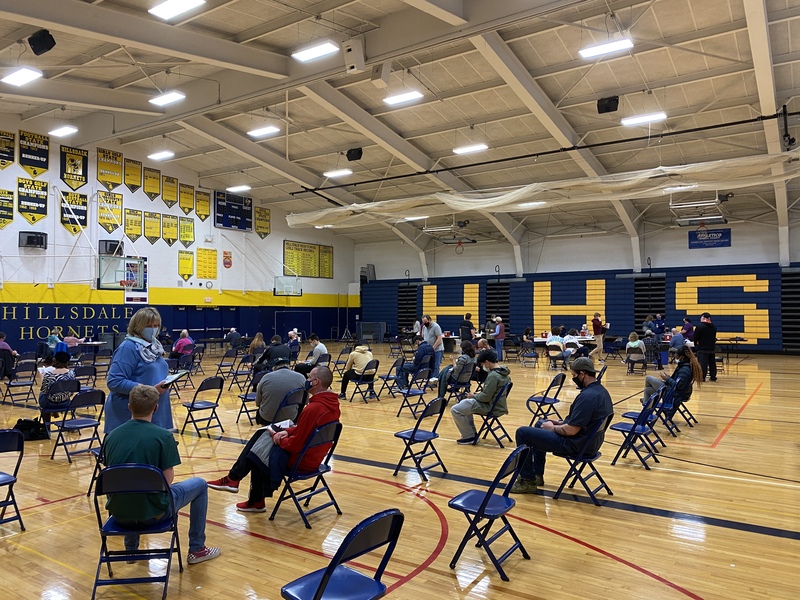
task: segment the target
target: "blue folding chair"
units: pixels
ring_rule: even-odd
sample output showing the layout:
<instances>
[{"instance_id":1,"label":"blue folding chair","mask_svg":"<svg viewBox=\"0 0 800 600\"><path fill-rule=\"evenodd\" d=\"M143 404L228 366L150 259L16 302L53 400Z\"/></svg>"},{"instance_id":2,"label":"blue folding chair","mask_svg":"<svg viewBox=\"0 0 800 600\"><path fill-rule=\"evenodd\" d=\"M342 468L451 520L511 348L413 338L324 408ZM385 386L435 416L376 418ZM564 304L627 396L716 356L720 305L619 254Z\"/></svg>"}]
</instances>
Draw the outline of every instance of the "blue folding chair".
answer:
<instances>
[{"instance_id":1,"label":"blue folding chair","mask_svg":"<svg viewBox=\"0 0 800 600\"><path fill-rule=\"evenodd\" d=\"M620 456L626 458L631 449L647 471L651 469L646 460L653 458L656 463L660 462L657 456L658 450L648 436L653 434L653 430L648 423L652 422L653 415L660 396L663 392L663 388L657 392L652 394L634 422L622 422L611 425L610 429L623 433L624 439L610 465L615 465Z\"/></svg>"},{"instance_id":2,"label":"blue folding chair","mask_svg":"<svg viewBox=\"0 0 800 600\"><path fill-rule=\"evenodd\" d=\"M88 391L94 389L96 385L97 371L95 365L81 365L74 368L73 371L76 379L78 379L81 383L81 391Z\"/></svg>"},{"instance_id":3,"label":"blue folding chair","mask_svg":"<svg viewBox=\"0 0 800 600\"><path fill-rule=\"evenodd\" d=\"M405 448L393 474L396 476L403 462L410 459L414 462L416 469L423 481L429 481L424 471L440 466L444 472L448 472L433 443L439 436L437 430L442 418L449 401L441 396L428 403L421 413L414 428L397 432L393 435L404 442ZM429 430L420 429L424 420L435 416L434 426ZM423 460L431 456L435 457L436 462L427 466L422 465ZM415 451L414 446L424 444L421 450Z\"/></svg>"},{"instance_id":4,"label":"blue folding chair","mask_svg":"<svg viewBox=\"0 0 800 600\"><path fill-rule=\"evenodd\" d=\"M472 361L462 366L456 377L455 381L448 382L446 390L448 401L455 397L456 401L461 401L466 394L470 392L471 384L476 368L476 363Z\"/></svg>"},{"instance_id":5,"label":"blue folding chair","mask_svg":"<svg viewBox=\"0 0 800 600\"><path fill-rule=\"evenodd\" d=\"M238 423L242 414L246 415L251 426L253 425L254 421L253 415L258 412L258 407L255 406L256 392L258 386L263 376L269 372L264 370L253 375L250 384L250 389L247 393L239 394L238 397L242 403L239 412L237 416L236 423Z\"/></svg>"},{"instance_id":6,"label":"blue folding chair","mask_svg":"<svg viewBox=\"0 0 800 600\"><path fill-rule=\"evenodd\" d=\"M431 372L430 368L421 368L415 372L407 388L399 388L396 390L403 398L396 417L399 417L403 409L407 407L415 418L417 417L417 411L420 407L425 405L424 397L427 387ZM414 399L413 405L410 399Z\"/></svg>"},{"instance_id":7,"label":"blue folding chair","mask_svg":"<svg viewBox=\"0 0 800 600\"><path fill-rule=\"evenodd\" d=\"M96 389L82 391L75 395L65 407L62 419L54 422L57 434L50 459L53 460L58 447L63 447L70 465L72 456L91 452L95 442L100 446L101 442L98 430L102 419L106 396L104 391ZM94 418L76 416L79 409L88 407L99 408L99 414ZM88 442L88 447L76 450L70 450L71 446L75 446ZM90 430L90 436L81 438L81 430ZM64 435L78 433L78 438L68 438Z\"/></svg>"},{"instance_id":8,"label":"blue folding chair","mask_svg":"<svg viewBox=\"0 0 800 600\"><path fill-rule=\"evenodd\" d=\"M531 341L522 343L522 350L520 356L521 362L521 366L525 367L530 365L534 367L538 367L539 354L536 352L535 343Z\"/></svg>"},{"instance_id":9,"label":"blue folding chair","mask_svg":"<svg viewBox=\"0 0 800 600\"><path fill-rule=\"evenodd\" d=\"M53 382L48 389L46 397L48 402L52 402L51 408L40 408L40 414L49 434L51 430L51 416L56 413L61 413L68 408L72 395L81 392L81 383L76 379L66 379Z\"/></svg>"},{"instance_id":10,"label":"blue folding chair","mask_svg":"<svg viewBox=\"0 0 800 600\"><path fill-rule=\"evenodd\" d=\"M161 470L150 465L132 464L122 464L103 469L98 475L95 488L94 505L101 538L100 556L91 598L94 600L98 587L102 586L147 583L163 583L162 600L166 598L172 557L174 553L178 553L179 571L183 572L177 524L178 514L174 507L169 487ZM123 525L113 516L103 520L99 498L103 496L112 496L118 494L163 494L168 498L169 506L161 519L154 523L142 527L138 526L134 528ZM161 559L166 560L166 567L163 575L155 575L113 579L112 562ZM108 538L129 535L150 535L170 533L169 547L113 551L108 549ZM100 577L103 563L107 565L109 579L104 579ZM142 496L142 502L146 502L146 498Z\"/></svg>"},{"instance_id":11,"label":"blue folding chair","mask_svg":"<svg viewBox=\"0 0 800 600\"><path fill-rule=\"evenodd\" d=\"M237 353L236 349L232 348L226 351L219 363L216 363L217 369L215 376L220 376L225 378L231 375L236 366L236 361Z\"/></svg>"},{"instance_id":12,"label":"blue folding chair","mask_svg":"<svg viewBox=\"0 0 800 600\"><path fill-rule=\"evenodd\" d=\"M476 547L483 547L504 582L510 580L500 565L518 549L528 561L530 557L505 515L515 506L515 500L509 497L509 493L530 450L527 446L521 444L506 459L486 492L479 490L468 490L458 495L448 502L448 506L463 513L468 520L468 528L461 541L457 550L450 563L450 568L455 569L456 564L466 545L473 538L477 539ZM498 540L507 531L515 543L498 558L491 548L491 544ZM486 537L497 519L502 520L503 526L489 538ZM506 478L505 488L501 495L494 492Z\"/></svg>"},{"instance_id":13,"label":"blue folding chair","mask_svg":"<svg viewBox=\"0 0 800 600\"><path fill-rule=\"evenodd\" d=\"M8 381L6 381L6 388L2 403L5 404L6 397L11 400L12 406L16 404L16 398L24 395L23 402L28 402L28 400L36 400L36 396L33 390L37 375L36 363L31 361L27 361L20 363L14 368Z\"/></svg>"},{"instance_id":14,"label":"blue folding chair","mask_svg":"<svg viewBox=\"0 0 800 600\"><path fill-rule=\"evenodd\" d=\"M652 434L655 438L654 443L659 443L663 447L667 446L661 437L655 429L655 425L660 421L664 424L668 431L673 437L677 437L676 432L680 432L678 428L674 423L668 413L673 406L675 387L674 385L665 385L656 392L658 396L654 410L647 424L652 429ZM641 411L626 411L621 417L634 421L637 420Z\"/></svg>"},{"instance_id":15,"label":"blue folding chair","mask_svg":"<svg viewBox=\"0 0 800 600\"><path fill-rule=\"evenodd\" d=\"M606 418L598 421L588 428L586 441L580 451L574 455L558 453L553 454L565 459L570 466L560 486L552 498L559 498L568 480L572 479L568 487L572 489L579 480L596 506L602 505L595 495L604 488L609 495L614 495L597 469L595 463L602 455L600 451L592 452L591 447L595 444L597 436L601 436L601 443L613 417L613 413ZM595 476L601 484L593 488L589 488L588 481ZM589 468L589 473L584 475L584 469Z\"/></svg>"},{"instance_id":16,"label":"blue folding chair","mask_svg":"<svg viewBox=\"0 0 800 600\"><path fill-rule=\"evenodd\" d=\"M344 539L327 567L303 576L281 587L282 598L290 600L319 600L323 598L332 598L352 600L371 600L385 596L386 585L381 582L381 578L396 546L404 521L404 514L397 509L390 509L371 516L364 520L353 528ZM344 565L345 563L385 546L384 554L374 576L371 577Z\"/></svg>"},{"instance_id":17,"label":"blue folding chair","mask_svg":"<svg viewBox=\"0 0 800 600\"><path fill-rule=\"evenodd\" d=\"M350 398L351 403L356 393L360 395L365 403L368 403L368 398L371 397L381 401L374 392L374 381L381 361L374 359L368 362L365 367L362 374L351 379L350 382L354 386Z\"/></svg>"},{"instance_id":18,"label":"blue folding chair","mask_svg":"<svg viewBox=\"0 0 800 600\"><path fill-rule=\"evenodd\" d=\"M395 337L389 341L389 352L388 357L391 358L403 357L402 344L399 339L400 338Z\"/></svg>"},{"instance_id":19,"label":"blue folding chair","mask_svg":"<svg viewBox=\"0 0 800 600\"><path fill-rule=\"evenodd\" d=\"M269 518L270 522L274 519L284 499L291 498L301 516L306 528L312 529L307 517L332 505L338 514L342 513L324 478L325 474L331 471L329 462L338 442L342 427L341 422L335 421L316 428L314 432L309 438L291 470L284 477L284 486L280 496ZM324 459L314 471L308 472L299 472L299 466L308 451L313 448L330 444ZM300 503L304 500L304 506L308 507L312 497L323 492L328 494L329 499L326 503L309 510L304 510ZM310 481L310 485L298 491L293 490L292 484Z\"/></svg>"},{"instance_id":20,"label":"blue folding chair","mask_svg":"<svg viewBox=\"0 0 800 600\"><path fill-rule=\"evenodd\" d=\"M237 366L232 372L232 378L228 388L230 392L234 383L238 387L240 392L242 392L248 387L253 371L253 365L256 359L256 354L249 353L242 356Z\"/></svg>"},{"instance_id":21,"label":"blue folding chair","mask_svg":"<svg viewBox=\"0 0 800 600\"><path fill-rule=\"evenodd\" d=\"M24 437L21 431L14 429L2 429L0 432L0 454L11 453L17 453L16 461L12 472L8 473L0 471L0 488L7 486L8 490L4 500L0 501L0 524L3 524L15 521L19 521L21 532L26 530L16 501L13 489L14 485L17 481L17 476L24 453ZM9 506L13 508L14 514L13 516L6 517L6 511Z\"/></svg>"},{"instance_id":22,"label":"blue folding chair","mask_svg":"<svg viewBox=\"0 0 800 600\"><path fill-rule=\"evenodd\" d=\"M182 404L187 410L187 415L181 431L182 436L188 423L191 422L199 436L202 431L207 431L213 428L219 427L224 434L224 429L217 414L217 410L223 387L223 378L218 376L214 376L205 379L198 387L191 402ZM202 392L217 390L216 399L212 401L206 400L198 400L198 397ZM194 413L201 413L209 411L208 416L204 416L200 418L196 417ZM201 428L198 423L205 424Z\"/></svg>"},{"instance_id":23,"label":"blue folding chair","mask_svg":"<svg viewBox=\"0 0 800 600\"><path fill-rule=\"evenodd\" d=\"M398 386L397 383L399 377L397 373L406 360L400 355L393 363L385 375L378 375L378 378L383 382L380 389L376 395L380 396L384 390L388 390L391 396L395 397L395 392Z\"/></svg>"},{"instance_id":24,"label":"blue folding chair","mask_svg":"<svg viewBox=\"0 0 800 600\"><path fill-rule=\"evenodd\" d=\"M565 373L559 373L552 379L543 396L535 394L528 398L526 405L528 409L532 414L532 418L529 426L533 426L536 421L540 419L547 419L552 411L560 420L562 418L555 406L559 401L558 396L562 389L566 378Z\"/></svg>"},{"instance_id":25,"label":"blue folding chair","mask_svg":"<svg viewBox=\"0 0 800 600\"><path fill-rule=\"evenodd\" d=\"M90 497L93 487L105 461L103 453L103 444L104 440L101 440L100 446L96 446L90 449L90 451L95 460L95 465L94 469L87 492L87 497Z\"/></svg>"},{"instance_id":26,"label":"blue folding chair","mask_svg":"<svg viewBox=\"0 0 800 600\"><path fill-rule=\"evenodd\" d=\"M308 392L304 387L299 387L287 392L272 416L271 423L278 423L287 419L296 420L300 410L307 402ZM285 409L292 406L296 406L299 408L293 413L288 413Z\"/></svg>"},{"instance_id":27,"label":"blue folding chair","mask_svg":"<svg viewBox=\"0 0 800 600\"><path fill-rule=\"evenodd\" d=\"M352 346L346 344L341 350L337 358L334 362L332 371L340 376L343 376L347 362L348 362L348 358L352 350Z\"/></svg>"},{"instance_id":28,"label":"blue folding chair","mask_svg":"<svg viewBox=\"0 0 800 600\"><path fill-rule=\"evenodd\" d=\"M499 445L502 450L503 447L502 440L507 438L511 443L512 439L499 420L502 415L497 414L496 408L501 399L507 398L514 384L510 381L500 388L493 399L489 413L485 415L476 415L482 419L482 423L472 443L475 446L480 439L486 439L490 432ZM497 436L500 431L501 435Z\"/></svg>"}]
</instances>

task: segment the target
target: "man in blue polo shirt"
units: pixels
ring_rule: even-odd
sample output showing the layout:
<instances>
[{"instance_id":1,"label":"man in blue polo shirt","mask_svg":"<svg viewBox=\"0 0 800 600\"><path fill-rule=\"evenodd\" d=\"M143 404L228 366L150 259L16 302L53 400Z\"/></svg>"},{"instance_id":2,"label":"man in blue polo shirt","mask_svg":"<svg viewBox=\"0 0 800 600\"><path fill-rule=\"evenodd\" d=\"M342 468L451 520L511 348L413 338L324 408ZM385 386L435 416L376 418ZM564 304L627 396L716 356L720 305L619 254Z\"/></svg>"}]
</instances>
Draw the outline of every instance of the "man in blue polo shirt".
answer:
<instances>
[{"instance_id":1,"label":"man in blue polo shirt","mask_svg":"<svg viewBox=\"0 0 800 600\"><path fill-rule=\"evenodd\" d=\"M547 452L570 454L577 454L586 442L588 430L598 422L603 420L613 413L613 407L610 395L596 378L596 371L592 360L586 357L580 357L571 362L572 380L581 391L572 404L567 418L562 421L549 419L540 420L535 427L519 427L516 432L517 445L526 445L531 448L531 452L522 467L518 478L510 491L514 493L536 493L538 486L544 485L544 472ZM590 452L596 452L603 443L605 431L599 431L595 437Z\"/></svg>"}]
</instances>

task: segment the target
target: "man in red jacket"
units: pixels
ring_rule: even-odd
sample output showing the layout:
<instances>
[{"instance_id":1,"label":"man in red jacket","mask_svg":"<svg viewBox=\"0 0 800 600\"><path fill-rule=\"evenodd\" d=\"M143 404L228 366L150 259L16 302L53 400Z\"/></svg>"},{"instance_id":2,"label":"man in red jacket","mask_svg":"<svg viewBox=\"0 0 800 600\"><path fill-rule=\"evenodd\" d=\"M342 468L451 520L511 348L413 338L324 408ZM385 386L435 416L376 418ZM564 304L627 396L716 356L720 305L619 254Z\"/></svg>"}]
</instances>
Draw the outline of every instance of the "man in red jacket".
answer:
<instances>
[{"instance_id":1,"label":"man in red jacket","mask_svg":"<svg viewBox=\"0 0 800 600\"><path fill-rule=\"evenodd\" d=\"M228 475L219 480L208 482L209 488L223 491L238 492L239 481L250 472L251 482L248 500L235 505L240 512L265 512L265 495L271 496L270 473L275 465L266 465L256 453L255 443L262 434L270 433L274 446L269 455L270 464L278 458L279 449L285 452L288 457L287 469L293 468L304 446L317 427L340 420L340 407L337 394L329 389L333 381L333 375L328 367L315 366L309 374L306 384L311 397L307 406L303 409L295 426L273 433L270 428L259 429L245 447ZM330 444L324 444L309 450L299 467L300 472L313 471L319 466L330 448Z\"/></svg>"}]
</instances>

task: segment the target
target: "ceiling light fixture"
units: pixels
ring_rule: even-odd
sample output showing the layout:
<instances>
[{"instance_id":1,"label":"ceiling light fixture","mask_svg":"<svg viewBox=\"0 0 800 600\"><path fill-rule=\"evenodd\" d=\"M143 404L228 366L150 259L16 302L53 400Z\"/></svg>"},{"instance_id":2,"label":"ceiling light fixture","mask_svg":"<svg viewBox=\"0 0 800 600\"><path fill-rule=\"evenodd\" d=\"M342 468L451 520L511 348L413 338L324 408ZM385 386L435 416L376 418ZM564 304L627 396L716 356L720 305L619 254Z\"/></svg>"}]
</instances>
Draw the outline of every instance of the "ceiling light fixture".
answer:
<instances>
[{"instance_id":1,"label":"ceiling light fixture","mask_svg":"<svg viewBox=\"0 0 800 600\"><path fill-rule=\"evenodd\" d=\"M77 132L78 128L71 125L64 125L53 130L49 131L49 135L56 137L65 137L73 134Z\"/></svg>"},{"instance_id":2,"label":"ceiling light fixture","mask_svg":"<svg viewBox=\"0 0 800 600\"><path fill-rule=\"evenodd\" d=\"M165 92L155 97L150 99L149 102L155 105L159 106L163 106L171 104L185 99L185 94L174 90L173 91Z\"/></svg>"},{"instance_id":3,"label":"ceiling light fixture","mask_svg":"<svg viewBox=\"0 0 800 600\"><path fill-rule=\"evenodd\" d=\"M269 125L267 126L261 127L247 132L248 135L256 138L279 132L281 129L273 125Z\"/></svg>"},{"instance_id":4,"label":"ceiling light fixture","mask_svg":"<svg viewBox=\"0 0 800 600\"><path fill-rule=\"evenodd\" d=\"M21 67L0 80L5 83L19 87L44 76L42 72L36 69L25 67Z\"/></svg>"},{"instance_id":5,"label":"ceiling light fixture","mask_svg":"<svg viewBox=\"0 0 800 600\"><path fill-rule=\"evenodd\" d=\"M530 208L544 205L547 203L544 201L534 201L530 202L527 202L516 205L520 208Z\"/></svg>"},{"instance_id":6,"label":"ceiling light fixture","mask_svg":"<svg viewBox=\"0 0 800 600\"><path fill-rule=\"evenodd\" d=\"M236 193L245 192L251 190L251 186L246 184L240 184L242 185L237 185L226 188L226 192L227 191L231 193Z\"/></svg>"},{"instance_id":7,"label":"ceiling light fixture","mask_svg":"<svg viewBox=\"0 0 800 600\"><path fill-rule=\"evenodd\" d=\"M351 169L343 168L344 169L339 169L328 171L323 173L324 176L328 178L336 178L350 175L353 173Z\"/></svg>"},{"instance_id":8,"label":"ceiling light fixture","mask_svg":"<svg viewBox=\"0 0 800 600\"><path fill-rule=\"evenodd\" d=\"M623 126L631 126L662 121L666 119L667 115L663 112L659 112L625 118L620 121Z\"/></svg>"},{"instance_id":9,"label":"ceiling light fixture","mask_svg":"<svg viewBox=\"0 0 800 600\"><path fill-rule=\"evenodd\" d=\"M591 58L602 55L625 50L632 48L634 44L630 38L621 38L605 43L592 46L579 50L579 53L582 58Z\"/></svg>"},{"instance_id":10,"label":"ceiling light fixture","mask_svg":"<svg viewBox=\"0 0 800 600\"><path fill-rule=\"evenodd\" d=\"M714 215L712 216L702 216L683 218L676 219L676 223L680 226L705 225L710 224L728 224L727 218L723 215Z\"/></svg>"},{"instance_id":11,"label":"ceiling light fixture","mask_svg":"<svg viewBox=\"0 0 800 600\"><path fill-rule=\"evenodd\" d=\"M174 157L174 152L170 150L164 150L148 155L148 159L159 161L167 159Z\"/></svg>"},{"instance_id":12,"label":"ceiling light fixture","mask_svg":"<svg viewBox=\"0 0 800 600\"><path fill-rule=\"evenodd\" d=\"M670 203L670 209L676 210L687 209L691 209L713 207L719 207L719 199L714 199L712 200L705 200L689 202L679 203Z\"/></svg>"},{"instance_id":13,"label":"ceiling light fixture","mask_svg":"<svg viewBox=\"0 0 800 600\"><path fill-rule=\"evenodd\" d=\"M207 0L167 0L148 10L149 13L162 19L167 20L196 8L205 4Z\"/></svg>"},{"instance_id":14,"label":"ceiling light fixture","mask_svg":"<svg viewBox=\"0 0 800 600\"><path fill-rule=\"evenodd\" d=\"M315 228L318 229L333 228L333 225L327 224L325 225L316 225Z\"/></svg>"},{"instance_id":15,"label":"ceiling light fixture","mask_svg":"<svg viewBox=\"0 0 800 600\"><path fill-rule=\"evenodd\" d=\"M671 193L687 191L698 188L698 184L688 184L686 185L673 186L662 189L666 193Z\"/></svg>"},{"instance_id":16,"label":"ceiling light fixture","mask_svg":"<svg viewBox=\"0 0 800 600\"><path fill-rule=\"evenodd\" d=\"M429 216L416 216L412 217L408 217L404 218L404 221L412 221L423 220L429 218Z\"/></svg>"},{"instance_id":17,"label":"ceiling light fixture","mask_svg":"<svg viewBox=\"0 0 800 600\"><path fill-rule=\"evenodd\" d=\"M474 153L475 152L483 151L488 149L488 145L484 143L477 143L469 145L454 148L453 152L458 155Z\"/></svg>"},{"instance_id":18,"label":"ceiling light fixture","mask_svg":"<svg viewBox=\"0 0 800 600\"><path fill-rule=\"evenodd\" d=\"M405 92L385 97L383 101L387 104L391 106L404 103L410 102L419 99L423 97L422 93L416 90L412 90Z\"/></svg>"},{"instance_id":19,"label":"ceiling light fixture","mask_svg":"<svg viewBox=\"0 0 800 600\"><path fill-rule=\"evenodd\" d=\"M334 53L339 51L339 45L328 39L323 40L318 40L313 43L313 45L308 45L292 52L291 56L295 59L301 62L308 62Z\"/></svg>"}]
</instances>

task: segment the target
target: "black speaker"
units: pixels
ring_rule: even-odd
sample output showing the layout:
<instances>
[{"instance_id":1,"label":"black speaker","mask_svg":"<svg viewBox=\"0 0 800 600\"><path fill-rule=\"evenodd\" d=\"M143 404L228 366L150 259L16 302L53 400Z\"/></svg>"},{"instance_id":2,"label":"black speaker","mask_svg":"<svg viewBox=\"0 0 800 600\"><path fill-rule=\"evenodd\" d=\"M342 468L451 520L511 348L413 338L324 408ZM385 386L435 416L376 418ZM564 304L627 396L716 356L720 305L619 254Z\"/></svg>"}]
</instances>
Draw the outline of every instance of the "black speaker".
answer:
<instances>
[{"instance_id":1,"label":"black speaker","mask_svg":"<svg viewBox=\"0 0 800 600\"><path fill-rule=\"evenodd\" d=\"M55 40L48 30L42 29L30 36L27 41L33 53L37 56L41 55L51 50L56 44Z\"/></svg>"},{"instance_id":2,"label":"black speaker","mask_svg":"<svg viewBox=\"0 0 800 600\"><path fill-rule=\"evenodd\" d=\"M619 96L612 96L610 97L602 98L597 101L597 110L598 114L602 114L607 113L614 112L618 110L619 102Z\"/></svg>"},{"instance_id":3,"label":"black speaker","mask_svg":"<svg viewBox=\"0 0 800 600\"><path fill-rule=\"evenodd\" d=\"M98 247L98 255L115 256L124 256L124 242L115 240L99 240Z\"/></svg>"},{"instance_id":4,"label":"black speaker","mask_svg":"<svg viewBox=\"0 0 800 600\"><path fill-rule=\"evenodd\" d=\"M47 249L47 233L44 233L32 231L19 231L18 246L19 247Z\"/></svg>"},{"instance_id":5,"label":"black speaker","mask_svg":"<svg viewBox=\"0 0 800 600\"><path fill-rule=\"evenodd\" d=\"M362 159L363 153L363 148L353 148L346 151L346 156L347 160L352 162L353 161L357 161Z\"/></svg>"}]
</instances>

